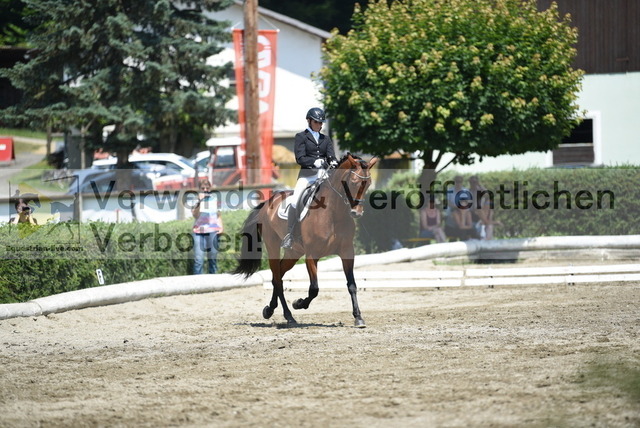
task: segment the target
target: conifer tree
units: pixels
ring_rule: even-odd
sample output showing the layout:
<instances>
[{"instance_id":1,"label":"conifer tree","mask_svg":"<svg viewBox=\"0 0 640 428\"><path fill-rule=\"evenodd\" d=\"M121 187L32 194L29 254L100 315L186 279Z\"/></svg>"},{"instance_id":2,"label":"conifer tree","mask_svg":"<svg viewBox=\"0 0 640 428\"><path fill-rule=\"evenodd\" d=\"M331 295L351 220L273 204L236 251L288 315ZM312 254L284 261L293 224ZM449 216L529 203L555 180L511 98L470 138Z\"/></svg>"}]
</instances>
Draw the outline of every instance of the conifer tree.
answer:
<instances>
[{"instance_id":1,"label":"conifer tree","mask_svg":"<svg viewBox=\"0 0 640 428\"><path fill-rule=\"evenodd\" d=\"M102 147L106 150L126 154L136 146L141 135L157 150L190 153L192 145L204 139L205 129L222 125L235 117L225 106L234 93L221 83L231 68L231 63L218 66L209 65L206 60L222 51L222 43L229 41L228 23L213 21L204 12L223 9L231 5L231 0L192 0L181 2L166 0L76 0L72 1L46 0L24 0L28 9L34 12L28 17L37 29L27 38L30 46L29 60L3 72L24 94L21 104L1 112L4 124L40 126L51 125L61 130L79 129L87 148ZM113 132L103 141L104 126L112 126Z\"/></svg>"}]
</instances>

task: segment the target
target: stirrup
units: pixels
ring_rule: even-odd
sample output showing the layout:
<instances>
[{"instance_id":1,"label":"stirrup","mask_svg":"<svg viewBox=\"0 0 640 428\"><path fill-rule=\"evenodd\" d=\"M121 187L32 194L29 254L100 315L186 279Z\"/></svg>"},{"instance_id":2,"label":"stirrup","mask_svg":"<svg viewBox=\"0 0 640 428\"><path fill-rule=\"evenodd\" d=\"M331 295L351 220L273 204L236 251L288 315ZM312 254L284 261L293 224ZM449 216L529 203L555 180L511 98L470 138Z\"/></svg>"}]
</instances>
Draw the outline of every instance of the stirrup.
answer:
<instances>
[{"instance_id":1,"label":"stirrup","mask_svg":"<svg viewBox=\"0 0 640 428\"><path fill-rule=\"evenodd\" d=\"M281 248L287 249L291 249L293 244L293 240L292 235L291 233L287 233L283 239L282 243L281 244Z\"/></svg>"}]
</instances>

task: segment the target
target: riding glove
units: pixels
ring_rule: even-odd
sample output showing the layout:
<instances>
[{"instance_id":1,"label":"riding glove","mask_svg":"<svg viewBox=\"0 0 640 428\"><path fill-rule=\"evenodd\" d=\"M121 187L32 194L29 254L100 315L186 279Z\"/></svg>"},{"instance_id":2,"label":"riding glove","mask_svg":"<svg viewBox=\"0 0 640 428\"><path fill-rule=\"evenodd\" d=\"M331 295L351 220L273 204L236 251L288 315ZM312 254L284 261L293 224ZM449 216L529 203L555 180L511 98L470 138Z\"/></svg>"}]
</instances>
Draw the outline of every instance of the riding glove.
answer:
<instances>
[{"instance_id":1,"label":"riding glove","mask_svg":"<svg viewBox=\"0 0 640 428\"><path fill-rule=\"evenodd\" d=\"M325 163L326 163L324 159L316 159L314 162L314 167L316 168L320 168L324 167Z\"/></svg>"}]
</instances>

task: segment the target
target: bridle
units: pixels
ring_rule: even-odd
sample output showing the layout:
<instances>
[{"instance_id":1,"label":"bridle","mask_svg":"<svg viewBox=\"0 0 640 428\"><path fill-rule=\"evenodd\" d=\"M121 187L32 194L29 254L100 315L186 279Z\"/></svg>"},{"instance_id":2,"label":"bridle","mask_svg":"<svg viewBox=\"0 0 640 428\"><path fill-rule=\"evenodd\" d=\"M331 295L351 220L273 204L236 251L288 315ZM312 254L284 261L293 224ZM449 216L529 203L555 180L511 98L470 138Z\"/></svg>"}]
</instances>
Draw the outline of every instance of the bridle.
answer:
<instances>
[{"instance_id":1,"label":"bridle","mask_svg":"<svg viewBox=\"0 0 640 428\"><path fill-rule=\"evenodd\" d=\"M361 198L356 198L350 199L347 194L343 194L335 188L331 182L328 178L326 181L331 189L341 198L344 203L352 208L354 208L360 204L365 202L365 199ZM354 175L363 181L371 179L371 174L366 176L358 174L355 170L350 170L349 173Z\"/></svg>"}]
</instances>

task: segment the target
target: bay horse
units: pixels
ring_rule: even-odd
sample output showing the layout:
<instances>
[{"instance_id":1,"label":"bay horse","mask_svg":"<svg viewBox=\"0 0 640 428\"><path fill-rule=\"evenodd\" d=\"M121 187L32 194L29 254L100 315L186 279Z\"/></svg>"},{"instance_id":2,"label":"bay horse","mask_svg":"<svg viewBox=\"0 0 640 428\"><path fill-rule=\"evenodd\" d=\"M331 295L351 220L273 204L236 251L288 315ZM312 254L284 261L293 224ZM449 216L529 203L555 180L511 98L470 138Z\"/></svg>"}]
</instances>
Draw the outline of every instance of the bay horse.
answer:
<instances>
[{"instance_id":1,"label":"bay horse","mask_svg":"<svg viewBox=\"0 0 640 428\"><path fill-rule=\"evenodd\" d=\"M242 232L242 244L238 267L232 273L248 277L260 268L262 255L262 243L266 246L267 255L272 276L273 292L270 302L263 310L263 317L269 320L278 304L278 299L282 305L284 317L290 325L297 323L287 305L284 294L283 277L304 254L310 282L307 298L295 300L292 305L294 309L307 309L319 292L317 272L318 260L323 257L337 254L341 259L347 282L347 288L351 298L355 327L362 328L366 327L357 302L357 289L353 271L355 251L354 247L355 225L354 218L362 217L364 196L371 183L370 171L378 159L374 158L368 163L358 157L348 154L341 159L336 167L328 173L328 178L320 184L306 216L296 227L294 243L291 249L286 249L281 257L281 242L287 231L287 221L278 217L278 208L287 196L286 192L275 193L266 201L254 208L245 221ZM297 207L304 205L302 200Z\"/></svg>"}]
</instances>

